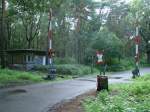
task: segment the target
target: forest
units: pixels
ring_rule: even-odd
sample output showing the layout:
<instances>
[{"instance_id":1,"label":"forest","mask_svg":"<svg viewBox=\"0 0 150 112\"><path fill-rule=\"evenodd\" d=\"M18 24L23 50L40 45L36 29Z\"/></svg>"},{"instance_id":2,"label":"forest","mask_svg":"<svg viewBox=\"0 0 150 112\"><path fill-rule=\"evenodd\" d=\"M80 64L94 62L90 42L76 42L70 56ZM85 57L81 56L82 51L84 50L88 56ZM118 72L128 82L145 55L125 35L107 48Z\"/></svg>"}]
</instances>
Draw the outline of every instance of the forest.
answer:
<instances>
[{"instance_id":1,"label":"forest","mask_svg":"<svg viewBox=\"0 0 150 112\"><path fill-rule=\"evenodd\" d=\"M150 112L150 30L150 0L0 0L0 112Z\"/></svg>"},{"instance_id":2,"label":"forest","mask_svg":"<svg viewBox=\"0 0 150 112\"><path fill-rule=\"evenodd\" d=\"M150 62L149 36L150 32L150 6L150 0L134 0L130 1L126 0L104 0L100 1L94 0L32 0L1 0L0 5L0 45L0 49L1 53L0 57L2 68L5 67L6 62L5 55L5 50L16 49L26 49L47 50L48 25L49 17L49 9L52 8L52 34L53 48L55 51L55 57L56 63L75 63L79 64L90 65L96 62L93 62L93 55L94 57L97 50L105 50L106 61L108 65L117 66L118 64L127 63L127 65L133 65L135 61L134 57L135 55L135 43L132 37L135 37L135 33L136 25L138 24L140 28L139 32L141 38L139 50L140 54L140 58L141 64L149 64ZM136 18L136 14L138 14L138 19Z\"/></svg>"}]
</instances>

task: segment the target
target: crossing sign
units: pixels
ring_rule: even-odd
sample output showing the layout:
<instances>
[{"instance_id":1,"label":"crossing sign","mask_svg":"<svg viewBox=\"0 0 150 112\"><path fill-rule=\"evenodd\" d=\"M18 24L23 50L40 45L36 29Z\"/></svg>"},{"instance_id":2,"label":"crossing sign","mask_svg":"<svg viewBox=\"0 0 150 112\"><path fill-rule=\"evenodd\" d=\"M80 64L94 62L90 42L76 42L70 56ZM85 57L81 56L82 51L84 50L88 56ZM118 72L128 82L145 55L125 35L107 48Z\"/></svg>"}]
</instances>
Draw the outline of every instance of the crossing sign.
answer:
<instances>
[{"instance_id":1,"label":"crossing sign","mask_svg":"<svg viewBox=\"0 0 150 112\"><path fill-rule=\"evenodd\" d=\"M103 52L101 51L96 51L97 61L96 63L98 64L102 64L103 62Z\"/></svg>"}]
</instances>

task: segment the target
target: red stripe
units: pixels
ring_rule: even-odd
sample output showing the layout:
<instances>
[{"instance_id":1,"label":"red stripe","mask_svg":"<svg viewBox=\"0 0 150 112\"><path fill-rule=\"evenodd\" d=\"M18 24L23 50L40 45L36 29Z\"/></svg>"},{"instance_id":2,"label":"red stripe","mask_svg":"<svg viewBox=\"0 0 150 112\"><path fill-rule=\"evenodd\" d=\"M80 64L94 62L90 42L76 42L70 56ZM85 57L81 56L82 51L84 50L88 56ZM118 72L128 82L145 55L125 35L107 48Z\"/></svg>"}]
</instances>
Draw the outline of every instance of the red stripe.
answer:
<instances>
[{"instance_id":1,"label":"red stripe","mask_svg":"<svg viewBox=\"0 0 150 112\"><path fill-rule=\"evenodd\" d=\"M96 54L103 54L103 52L101 51L96 51Z\"/></svg>"},{"instance_id":2,"label":"red stripe","mask_svg":"<svg viewBox=\"0 0 150 112\"><path fill-rule=\"evenodd\" d=\"M52 32L53 31L49 30L48 35L49 39L53 38L52 37Z\"/></svg>"},{"instance_id":3,"label":"red stripe","mask_svg":"<svg viewBox=\"0 0 150 112\"><path fill-rule=\"evenodd\" d=\"M95 62L98 64L104 64L104 62Z\"/></svg>"}]
</instances>

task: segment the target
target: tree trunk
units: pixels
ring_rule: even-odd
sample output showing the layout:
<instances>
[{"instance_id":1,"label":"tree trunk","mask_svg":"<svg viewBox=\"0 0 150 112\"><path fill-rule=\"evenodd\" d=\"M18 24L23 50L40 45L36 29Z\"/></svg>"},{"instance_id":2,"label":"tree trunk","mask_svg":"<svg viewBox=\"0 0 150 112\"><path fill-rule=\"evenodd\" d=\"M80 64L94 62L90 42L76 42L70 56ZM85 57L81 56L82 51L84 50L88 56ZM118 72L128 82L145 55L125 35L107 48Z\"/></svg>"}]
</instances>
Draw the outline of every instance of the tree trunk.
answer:
<instances>
[{"instance_id":1,"label":"tree trunk","mask_svg":"<svg viewBox=\"0 0 150 112\"><path fill-rule=\"evenodd\" d=\"M147 51L147 63L150 64L150 51Z\"/></svg>"},{"instance_id":2,"label":"tree trunk","mask_svg":"<svg viewBox=\"0 0 150 112\"><path fill-rule=\"evenodd\" d=\"M1 53L0 52L1 63L1 67L4 68L5 68L5 61L4 52L3 52L5 47L3 46L5 46L5 42L4 31L4 25L5 21L4 23L4 18L5 4L5 0L2 0L2 11L1 24L1 39L0 37L1 41L0 39L1 44L0 42L1 47L0 45L1 49L0 47Z\"/></svg>"},{"instance_id":3,"label":"tree trunk","mask_svg":"<svg viewBox=\"0 0 150 112\"><path fill-rule=\"evenodd\" d=\"M146 42L146 50L147 60L147 64L150 64L150 48L148 40L144 41Z\"/></svg>"},{"instance_id":4,"label":"tree trunk","mask_svg":"<svg viewBox=\"0 0 150 112\"><path fill-rule=\"evenodd\" d=\"M28 43L28 49L32 48L31 47L31 40L29 40Z\"/></svg>"},{"instance_id":5,"label":"tree trunk","mask_svg":"<svg viewBox=\"0 0 150 112\"><path fill-rule=\"evenodd\" d=\"M7 41L7 49L12 48L10 47L12 34L11 31L11 22L7 21L7 38L8 36Z\"/></svg>"}]
</instances>

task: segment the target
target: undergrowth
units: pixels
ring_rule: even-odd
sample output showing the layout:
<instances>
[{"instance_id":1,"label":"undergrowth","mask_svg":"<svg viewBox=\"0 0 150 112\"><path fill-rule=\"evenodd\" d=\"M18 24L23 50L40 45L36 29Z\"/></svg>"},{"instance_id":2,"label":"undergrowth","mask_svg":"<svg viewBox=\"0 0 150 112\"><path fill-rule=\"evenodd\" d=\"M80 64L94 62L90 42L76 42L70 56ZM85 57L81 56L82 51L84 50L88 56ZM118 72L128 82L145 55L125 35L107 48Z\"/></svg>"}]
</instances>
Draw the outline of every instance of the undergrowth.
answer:
<instances>
[{"instance_id":1,"label":"undergrowth","mask_svg":"<svg viewBox=\"0 0 150 112\"><path fill-rule=\"evenodd\" d=\"M88 98L84 101L83 105L85 109L86 112L150 112L150 78L150 74L149 74L142 77L138 78L133 81L133 83L127 84L119 84L111 85L110 90L109 92L105 91L100 92L96 98Z\"/></svg>"}]
</instances>

